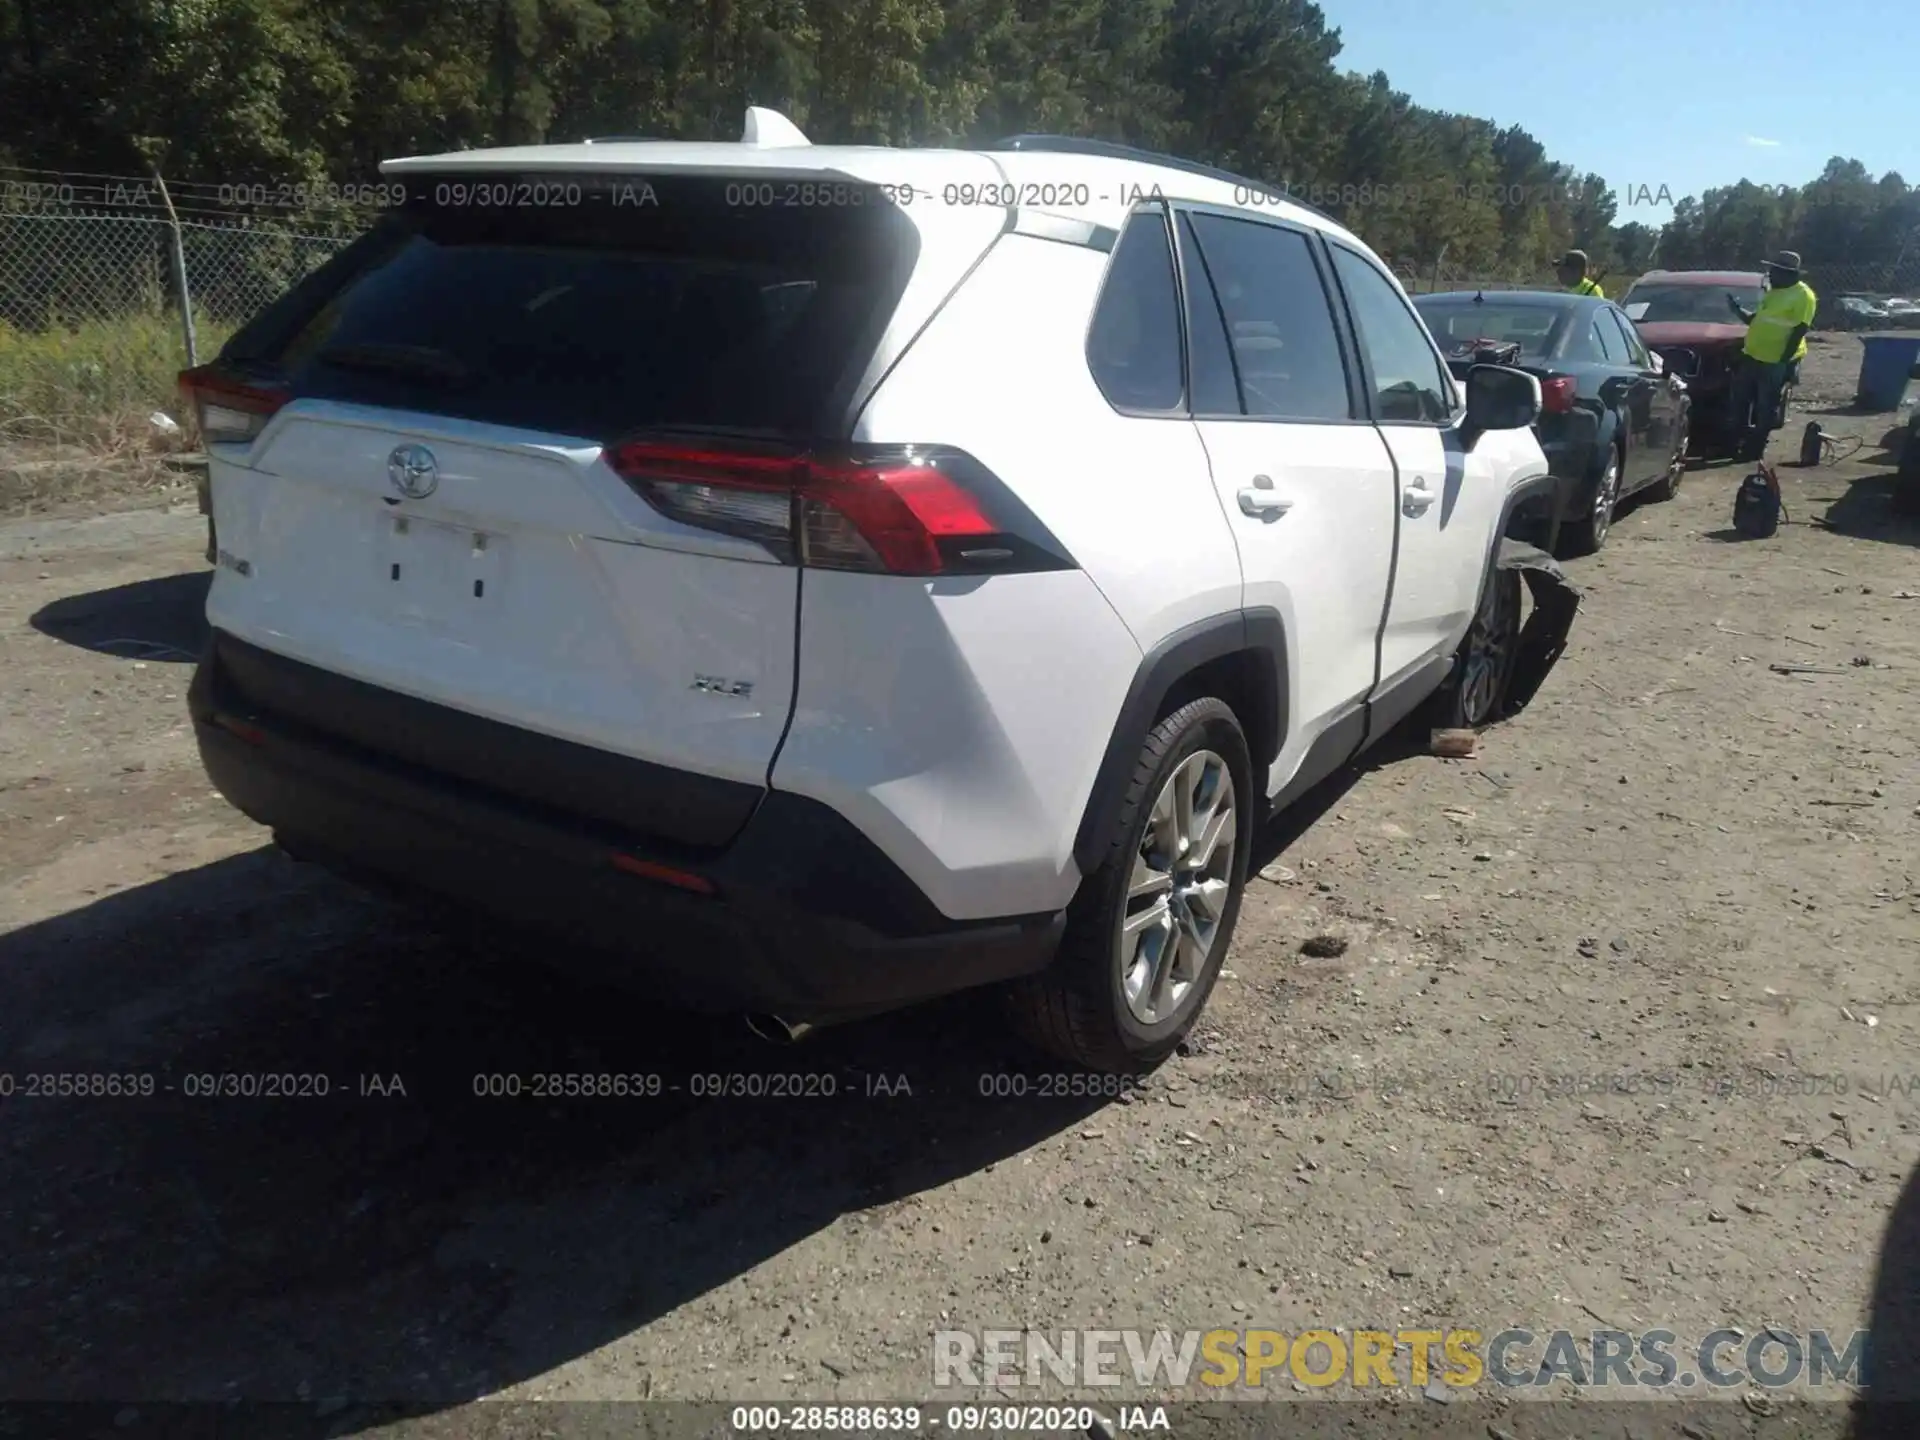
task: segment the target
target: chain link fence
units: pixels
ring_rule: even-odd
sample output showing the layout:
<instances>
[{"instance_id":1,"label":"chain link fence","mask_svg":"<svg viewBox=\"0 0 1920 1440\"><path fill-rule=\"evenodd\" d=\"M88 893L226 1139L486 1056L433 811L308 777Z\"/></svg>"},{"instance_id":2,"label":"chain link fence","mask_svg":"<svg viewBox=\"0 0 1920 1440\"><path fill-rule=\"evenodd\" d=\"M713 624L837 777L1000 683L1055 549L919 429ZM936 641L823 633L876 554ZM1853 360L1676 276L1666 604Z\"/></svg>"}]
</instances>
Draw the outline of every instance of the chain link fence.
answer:
<instances>
[{"instance_id":1,"label":"chain link fence","mask_svg":"<svg viewBox=\"0 0 1920 1440\"><path fill-rule=\"evenodd\" d=\"M155 181L112 176L22 178L0 173L0 440L92 455L177 449L180 434L172 427L176 374L187 363L190 343L200 360L212 355L234 328L352 240L371 217L347 211L312 214L260 213L213 207L198 186L167 195Z\"/></svg>"}]
</instances>

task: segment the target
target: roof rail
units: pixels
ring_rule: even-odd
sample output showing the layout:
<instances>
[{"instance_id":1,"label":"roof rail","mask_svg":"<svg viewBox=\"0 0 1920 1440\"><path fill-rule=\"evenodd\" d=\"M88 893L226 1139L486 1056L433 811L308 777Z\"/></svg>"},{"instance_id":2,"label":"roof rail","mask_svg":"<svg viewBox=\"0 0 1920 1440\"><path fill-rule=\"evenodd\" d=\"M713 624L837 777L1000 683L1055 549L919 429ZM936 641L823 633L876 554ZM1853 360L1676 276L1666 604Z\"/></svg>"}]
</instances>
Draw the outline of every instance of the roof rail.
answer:
<instances>
[{"instance_id":1,"label":"roof rail","mask_svg":"<svg viewBox=\"0 0 1920 1440\"><path fill-rule=\"evenodd\" d=\"M641 136L602 136L585 138L580 143L587 145L621 143L650 143L657 137Z\"/></svg>"},{"instance_id":2,"label":"roof rail","mask_svg":"<svg viewBox=\"0 0 1920 1440\"><path fill-rule=\"evenodd\" d=\"M1030 133L1005 138L983 148L987 151L1022 151L1073 154L1132 161L1171 169L1269 195L1276 195L1304 210L1336 224L1341 223L1326 212L1290 194L1285 187L1279 189L1235 172L1169 155L1119 143L1079 137Z\"/></svg>"}]
</instances>

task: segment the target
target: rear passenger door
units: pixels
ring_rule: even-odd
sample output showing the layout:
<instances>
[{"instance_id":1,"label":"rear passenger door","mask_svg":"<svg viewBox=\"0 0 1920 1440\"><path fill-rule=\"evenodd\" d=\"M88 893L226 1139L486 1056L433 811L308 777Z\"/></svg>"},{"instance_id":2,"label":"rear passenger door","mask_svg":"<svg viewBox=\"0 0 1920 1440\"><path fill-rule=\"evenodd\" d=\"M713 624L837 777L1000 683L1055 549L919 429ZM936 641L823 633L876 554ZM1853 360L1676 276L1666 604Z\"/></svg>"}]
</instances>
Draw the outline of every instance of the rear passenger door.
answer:
<instances>
[{"instance_id":1,"label":"rear passenger door","mask_svg":"<svg viewBox=\"0 0 1920 1440\"><path fill-rule=\"evenodd\" d=\"M1600 325L1612 327L1625 354L1624 362L1629 375L1628 407L1634 431L1630 451L1637 445L1639 454L1630 454L1626 473L1623 477L1623 488L1637 488L1661 478L1668 466L1674 443L1675 399L1668 377L1653 370L1651 353L1625 314L1608 305L1600 318Z\"/></svg>"},{"instance_id":2,"label":"rear passenger door","mask_svg":"<svg viewBox=\"0 0 1920 1440\"><path fill-rule=\"evenodd\" d=\"M1290 720L1281 754L1270 772L1270 791L1277 796L1297 774L1304 784L1348 758L1363 738L1363 703L1377 680L1378 640L1393 564L1395 498L1391 462L1381 436L1367 421L1352 387L1350 357L1336 320L1322 248L1309 231L1229 212L1191 206L1176 214L1188 327L1192 410L1240 556L1246 607L1268 607L1283 616L1288 638Z\"/></svg>"},{"instance_id":3,"label":"rear passenger door","mask_svg":"<svg viewBox=\"0 0 1920 1440\"><path fill-rule=\"evenodd\" d=\"M1458 429L1465 413L1450 375L1425 328L1398 287L1374 261L1338 242L1329 242L1333 264L1359 344L1367 409L1390 451L1397 473L1398 558L1382 642L1381 681L1376 730L1396 721L1441 678L1474 613L1506 496L1505 479L1490 457L1507 451L1498 435L1485 436L1469 451Z\"/></svg>"}]
</instances>

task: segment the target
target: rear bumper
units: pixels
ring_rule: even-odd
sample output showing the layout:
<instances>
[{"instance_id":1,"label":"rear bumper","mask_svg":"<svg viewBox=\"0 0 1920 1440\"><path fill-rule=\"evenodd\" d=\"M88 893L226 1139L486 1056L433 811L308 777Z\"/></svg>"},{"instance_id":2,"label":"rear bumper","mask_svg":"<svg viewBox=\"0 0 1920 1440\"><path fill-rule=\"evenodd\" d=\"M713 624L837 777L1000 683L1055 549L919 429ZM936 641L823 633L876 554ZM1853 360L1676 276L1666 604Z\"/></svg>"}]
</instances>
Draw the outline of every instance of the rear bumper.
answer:
<instances>
[{"instance_id":1,"label":"rear bumper","mask_svg":"<svg viewBox=\"0 0 1920 1440\"><path fill-rule=\"evenodd\" d=\"M1595 451L1591 435L1542 443L1542 449L1552 474L1561 480L1563 492L1583 481L1590 479Z\"/></svg>"},{"instance_id":2,"label":"rear bumper","mask_svg":"<svg viewBox=\"0 0 1920 1440\"><path fill-rule=\"evenodd\" d=\"M1543 442L1542 448L1555 482L1554 500L1557 524L1568 523L1590 511L1597 474L1595 442L1590 428L1583 428L1572 435L1559 437Z\"/></svg>"},{"instance_id":3,"label":"rear bumper","mask_svg":"<svg viewBox=\"0 0 1920 1440\"><path fill-rule=\"evenodd\" d=\"M251 674L264 664L295 680L311 669L217 633L191 684L190 705L203 764L217 789L244 814L271 828L288 852L357 880L455 904L557 943L568 965L648 987L694 1009L764 1011L812 1023L882 1010L1039 971L1052 959L1065 918L1059 914L960 923L941 916L881 850L836 813L810 799L769 791L731 843L707 854L659 845L593 817L546 807L328 735L310 718L273 713L251 703L229 679L228 659L238 653ZM457 745L468 716L396 697L405 706L412 744L430 749L434 712L443 714Z\"/></svg>"}]
</instances>

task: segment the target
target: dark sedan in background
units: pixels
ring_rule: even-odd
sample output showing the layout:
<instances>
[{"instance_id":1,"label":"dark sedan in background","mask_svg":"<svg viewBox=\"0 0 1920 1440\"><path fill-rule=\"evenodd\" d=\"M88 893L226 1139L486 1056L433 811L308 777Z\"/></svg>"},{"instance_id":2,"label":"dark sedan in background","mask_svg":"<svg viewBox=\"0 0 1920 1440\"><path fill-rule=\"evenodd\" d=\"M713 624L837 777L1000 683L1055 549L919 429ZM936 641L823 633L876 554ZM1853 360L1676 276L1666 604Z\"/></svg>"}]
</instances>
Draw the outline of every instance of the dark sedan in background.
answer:
<instances>
[{"instance_id":1,"label":"dark sedan in background","mask_svg":"<svg viewBox=\"0 0 1920 1440\"><path fill-rule=\"evenodd\" d=\"M1744 433L1744 422L1736 425L1731 406L1733 373L1738 366L1748 327L1727 304L1729 295L1750 313L1758 306L1765 290L1765 278L1758 272L1708 271L1651 271L1639 278L1619 302L1647 345L1664 359L1669 372L1685 380L1691 404L1690 440L1696 453L1706 457L1731 457ZM1784 424L1792 389L1789 383L1774 429Z\"/></svg>"},{"instance_id":2,"label":"dark sedan in background","mask_svg":"<svg viewBox=\"0 0 1920 1440\"><path fill-rule=\"evenodd\" d=\"M1689 414L1686 387L1650 349L1626 315L1609 301L1558 292L1460 292L1419 295L1413 301L1457 377L1463 377L1475 361L1512 364L1539 377L1544 405L1535 430L1558 483L1552 508L1529 516L1542 547L1564 556L1591 554L1604 544L1616 508L1626 497L1642 490L1663 501L1676 494L1684 476Z\"/></svg>"}]
</instances>

